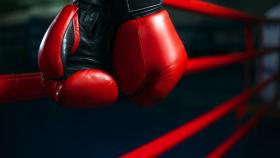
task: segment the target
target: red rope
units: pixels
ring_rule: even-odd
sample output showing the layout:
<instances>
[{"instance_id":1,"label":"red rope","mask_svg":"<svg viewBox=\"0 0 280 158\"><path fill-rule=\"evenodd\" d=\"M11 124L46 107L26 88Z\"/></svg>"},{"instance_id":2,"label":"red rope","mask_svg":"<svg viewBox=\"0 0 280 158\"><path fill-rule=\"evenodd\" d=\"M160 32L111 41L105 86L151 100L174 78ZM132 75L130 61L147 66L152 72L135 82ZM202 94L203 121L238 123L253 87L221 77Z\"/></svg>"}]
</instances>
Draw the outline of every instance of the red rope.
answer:
<instances>
[{"instance_id":1,"label":"red rope","mask_svg":"<svg viewBox=\"0 0 280 158\"><path fill-rule=\"evenodd\" d=\"M161 155L182 142L204 129L208 126L224 116L229 113L233 109L242 103L247 101L254 95L259 92L276 79L276 76L272 76L271 78L263 82L254 88L246 90L238 96L231 99L216 107L210 111L203 115L193 120L162 136L136 149L128 153L121 156L121 158L150 158L157 157Z\"/></svg>"},{"instance_id":2,"label":"red rope","mask_svg":"<svg viewBox=\"0 0 280 158\"><path fill-rule=\"evenodd\" d=\"M235 64L247 61L257 57L259 57L273 53L276 53L273 51L280 50L280 47L275 47L273 48L268 48L261 50L254 54L254 53L239 52L228 54L212 56L201 57L193 58L189 59L187 65L185 73L185 75L196 73L209 70L216 68L218 68L224 66Z\"/></svg>"},{"instance_id":3,"label":"red rope","mask_svg":"<svg viewBox=\"0 0 280 158\"><path fill-rule=\"evenodd\" d=\"M251 131L250 130L256 126L261 116L267 111L270 106L268 105L263 105L263 108L262 108L244 125L239 128L231 135L221 144L215 149L206 156L208 158L216 158L223 157L235 144L247 134Z\"/></svg>"},{"instance_id":4,"label":"red rope","mask_svg":"<svg viewBox=\"0 0 280 158\"><path fill-rule=\"evenodd\" d=\"M36 99L42 98L46 96L44 89L40 83L41 73L31 73L29 74L24 74L4 75L0 75L0 103L14 102L18 101Z\"/></svg>"},{"instance_id":5,"label":"red rope","mask_svg":"<svg viewBox=\"0 0 280 158\"><path fill-rule=\"evenodd\" d=\"M259 18L255 16L249 15L245 13L232 9L231 9L217 5L202 1L194 0L164 0L164 4L175 8L181 9L192 12L209 16L221 18L231 20L236 20L246 22L254 22L259 21L264 18Z\"/></svg>"}]
</instances>

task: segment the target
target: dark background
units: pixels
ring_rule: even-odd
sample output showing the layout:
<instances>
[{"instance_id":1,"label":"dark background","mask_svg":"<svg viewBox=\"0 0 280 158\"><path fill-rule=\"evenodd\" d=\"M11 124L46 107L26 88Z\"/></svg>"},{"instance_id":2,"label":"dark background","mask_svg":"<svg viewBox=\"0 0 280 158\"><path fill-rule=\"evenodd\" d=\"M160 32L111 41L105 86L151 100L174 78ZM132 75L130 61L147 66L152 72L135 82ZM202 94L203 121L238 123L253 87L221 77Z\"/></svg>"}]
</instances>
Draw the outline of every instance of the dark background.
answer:
<instances>
[{"instance_id":1,"label":"dark background","mask_svg":"<svg viewBox=\"0 0 280 158\"><path fill-rule=\"evenodd\" d=\"M116 157L165 133L187 122L209 110L215 106L238 94L243 90L244 78L243 65L235 65L185 77L170 96L163 102L151 108L144 108L136 105L123 96L114 105L101 109L82 110L62 108L48 99L17 103L0 105L0 157L7 158L75 158L79 157L86 158L105 158ZM37 53L40 42L47 28L54 17L65 4L70 1L63 0L12 0L6 1L0 0L0 74L25 73L38 71L37 64ZM205 55L213 55L244 50L243 23L231 22L188 13L170 8L167 8L177 29L179 34L183 41L190 57L195 57ZM244 139L237 144L225 157L255 157L259 158L266 157L280 157L279 149L280 143L280 116L275 108L274 114L265 117L258 126ZM202 157L213 149L232 133L236 128L235 114L232 113L184 143L173 149L163 157L169 158ZM255 15L263 15L270 9L280 4L279 0L256 1L252 0L213 0L212 2L251 13ZM256 81L257 62L250 62L251 84L254 85ZM254 29L255 35L255 45L259 48L260 40L259 27ZM258 99L254 99L251 104L256 105L262 102ZM248 117L252 114L248 113Z\"/></svg>"}]
</instances>

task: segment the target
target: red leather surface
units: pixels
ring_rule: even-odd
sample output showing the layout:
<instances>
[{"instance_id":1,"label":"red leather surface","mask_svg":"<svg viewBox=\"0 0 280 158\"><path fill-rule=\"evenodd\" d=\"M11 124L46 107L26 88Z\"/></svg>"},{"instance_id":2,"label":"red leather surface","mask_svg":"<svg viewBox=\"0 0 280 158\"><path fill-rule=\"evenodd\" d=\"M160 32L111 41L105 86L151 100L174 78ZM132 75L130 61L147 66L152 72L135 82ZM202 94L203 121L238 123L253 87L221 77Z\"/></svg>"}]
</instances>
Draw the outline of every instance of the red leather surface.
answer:
<instances>
[{"instance_id":1,"label":"red leather surface","mask_svg":"<svg viewBox=\"0 0 280 158\"><path fill-rule=\"evenodd\" d=\"M5 75L0 75L0 103L14 102L19 101L35 99L44 98L47 94L46 94L44 89L41 84L40 80L41 76L41 73L33 73L31 74L25 74Z\"/></svg>"},{"instance_id":2,"label":"red leather surface","mask_svg":"<svg viewBox=\"0 0 280 158\"><path fill-rule=\"evenodd\" d=\"M78 7L74 5L71 4L66 6L55 19L47 31L42 41L40 48L38 59L39 67L41 71L46 76L49 78L58 78L63 76L64 72L61 53L62 48L62 43L65 31L70 23L77 14ZM74 50L76 46L77 47L78 46L74 45ZM75 35L77 34L75 30ZM78 39L74 40L75 41Z\"/></svg>"},{"instance_id":3,"label":"red leather surface","mask_svg":"<svg viewBox=\"0 0 280 158\"><path fill-rule=\"evenodd\" d=\"M73 46L70 53L71 55L75 53L79 46L80 40L80 28L79 23L78 14L75 14L73 18L74 34L74 39Z\"/></svg>"},{"instance_id":4,"label":"red leather surface","mask_svg":"<svg viewBox=\"0 0 280 158\"><path fill-rule=\"evenodd\" d=\"M160 11L160 12L140 18L128 21L122 24L118 29L115 41L115 44L113 56L113 64L115 73L119 86L124 93L132 97L137 102L144 105L152 104L166 97L176 85L183 75L186 65L187 59L187 55L184 47L172 23L167 11Z\"/></svg>"},{"instance_id":5,"label":"red leather surface","mask_svg":"<svg viewBox=\"0 0 280 158\"><path fill-rule=\"evenodd\" d=\"M108 74L100 70L91 69L89 70L83 70L75 73L66 80L64 81L59 81L49 80L45 79L43 82L54 100L67 107L80 108L84 108L101 107L105 105L109 105L115 102L118 97L118 88L116 83L112 77Z\"/></svg>"}]
</instances>

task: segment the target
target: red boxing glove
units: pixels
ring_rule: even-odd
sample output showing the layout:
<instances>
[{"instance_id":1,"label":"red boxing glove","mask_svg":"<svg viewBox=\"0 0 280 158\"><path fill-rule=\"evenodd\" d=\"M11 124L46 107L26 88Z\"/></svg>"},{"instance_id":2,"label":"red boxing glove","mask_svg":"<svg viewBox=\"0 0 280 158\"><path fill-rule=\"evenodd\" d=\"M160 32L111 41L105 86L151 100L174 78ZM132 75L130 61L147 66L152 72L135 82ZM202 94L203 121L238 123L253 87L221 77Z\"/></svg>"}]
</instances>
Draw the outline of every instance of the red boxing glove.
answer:
<instances>
[{"instance_id":1,"label":"red boxing glove","mask_svg":"<svg viewBox=\"0 0 280 158\"><path fill-rule=\"evenodd\" d=\"M176 85L184 73L187 60L187 54L182 42L179 37L166 10L161 10L162 0L150 0L149 2L140 0L114 0L113 5L115 15L117 15L121 23L117 30L114 47L113 58L113 66L118 83L121 90L139 104L147 106L158 102L168 96L168 95Z\"/></svg>"},{"instance_id":2,"label":"red boxing glove","mask_svg":"<svg viewBox=\"0 0 280 158\"><path fill-rule=\"evenodd\" d=\"M118 88L113 78L108 72L110 72L112 56L109 45L111 34L109 10L104 7L104 2L101 0L75 0L73 4L67 5L59 14L52 23L45 35L40 47L38 61L39 59L39 67L43 74L42 81L52 98L59 103L65 106L70 107L85 108L98 107L113 103L118 98Z\"/></svg>"}]
</instances>

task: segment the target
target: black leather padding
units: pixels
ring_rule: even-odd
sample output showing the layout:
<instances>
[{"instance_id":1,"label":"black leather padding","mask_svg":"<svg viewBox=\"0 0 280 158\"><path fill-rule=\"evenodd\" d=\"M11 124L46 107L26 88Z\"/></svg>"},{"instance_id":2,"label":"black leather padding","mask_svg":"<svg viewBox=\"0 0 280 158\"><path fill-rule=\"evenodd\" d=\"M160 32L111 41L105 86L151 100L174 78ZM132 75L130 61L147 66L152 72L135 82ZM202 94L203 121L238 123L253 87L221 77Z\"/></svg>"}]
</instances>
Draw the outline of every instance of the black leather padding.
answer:
<instances>
[{"instance_id":1,"label":"black leather padding","mask_svg":"<svg viewBox=\"0 0 280 158\"><path fill-rule=\"evenodd\" d=\"M70 76L74 73L81 70L88 69L100 69L107 72L111 72L112 67L112 46L114 31L112 27L111 20L111 14L110 10L107 6L102 7L94 5L88 5L84 4L79 6L78 14L79 24L79 29L80 37L79 46L77 50L71 55L64 53L62 55L64 59L64 64L65 72L64 77L66 78ZM70 48L72 48L73 44L73 28L73 24L71 23L68 28L65 34L65 38L63 44L63 52L70 52Z\"/></svg>"}]
</instances>

